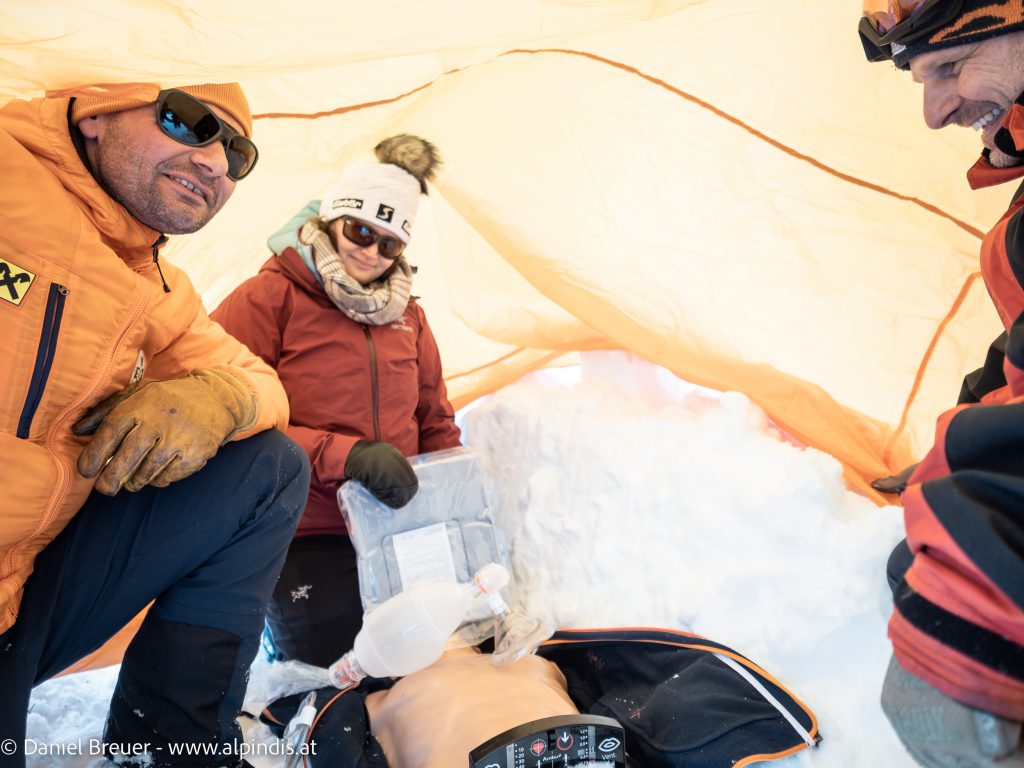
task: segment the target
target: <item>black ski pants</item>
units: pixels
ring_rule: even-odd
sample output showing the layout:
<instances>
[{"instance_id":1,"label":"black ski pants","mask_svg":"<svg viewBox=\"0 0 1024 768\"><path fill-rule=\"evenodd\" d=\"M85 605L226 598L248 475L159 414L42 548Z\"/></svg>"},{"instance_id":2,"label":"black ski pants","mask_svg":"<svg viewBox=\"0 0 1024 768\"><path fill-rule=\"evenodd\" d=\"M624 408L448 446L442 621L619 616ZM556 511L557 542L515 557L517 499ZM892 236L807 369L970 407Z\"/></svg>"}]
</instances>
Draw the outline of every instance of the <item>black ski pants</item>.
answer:
<instances>
[{"instance_id":1,"label":"black ski pants","mask_svg":"<svg viewBox=\"0 0 1024 768\"><path fill-rule=\"evenodd\" d=\"M296 660L319 666L328 666L353 647L354 640L362 625L363 611L360 595L356 553L349 536L344 534L297 536L291 545L267 611L267 620L273 656L277 661Z\"/></svg>"},{"instance_id":2,"label":"black ski pants","mask_svg":"<svg viewBox=\"0 0 1024 768\"><path fill-rule=\"evenodd\" d=\"M151 601L156 601L126 652L112 699L104 736L109 755L145 747L154 767L228 766L238 764L237 744L242 739L236 720L244 696L247 671L257 651L266 606L306 500L310 471L305 452L280 432L270 431L224 446L200 472L162 489L147 487L135 493L122 492L111 498L93 493L69 525L39 555L25 589L16 624L0 637L0 740L14 740L14 754L0 754L0 768L22 768L27 711L31 689L99 647Z\"/></svg>"}]
</instances>

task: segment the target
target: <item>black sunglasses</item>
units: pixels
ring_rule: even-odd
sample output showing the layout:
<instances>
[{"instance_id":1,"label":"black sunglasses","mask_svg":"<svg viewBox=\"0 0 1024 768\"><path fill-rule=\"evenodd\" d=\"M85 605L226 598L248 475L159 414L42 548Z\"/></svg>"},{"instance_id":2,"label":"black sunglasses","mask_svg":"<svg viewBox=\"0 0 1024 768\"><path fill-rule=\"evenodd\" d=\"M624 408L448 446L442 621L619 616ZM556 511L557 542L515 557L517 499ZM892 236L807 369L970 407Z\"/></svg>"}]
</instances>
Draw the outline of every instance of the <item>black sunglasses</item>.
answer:
<instances>
[{"instance_id":1,"label":"black sunglasses","mask_svg":"<svg viewBox=\"0 0 1024 768\"><path fill-rule=\"evenodd\" d=\"M907 45L951 23L962 10L963 0L863 0L863 13L858 29L867 60L874 62L892 59L892 44Z\"/></svg>"},{"instance_id":2,"label":"black sunglasses","mask_svg":"<svg viewBox=\"0 0 1024 768\"><path fill-rule=\"evenodd\" d=\"M228 164L227 177L237 182L246 177L252 170L258 160L258 152L255 144L217 116L206 104L187 93L176 89L167 89L160 92L156 104L157 124L165 134L176 141L189 146L202 147L218 140L223 144Z\"/></svg>"},{"instance_id":3,"label":"black sunglasses","mask_svg":"<svg viewBox=\"0 0 1024 768\"><path fill-rule=\"evenodd\" d=\"M342 216L342 232L346 239L361 247L367 247L377 243L378 247L378 254L385 259L390 260L397 259L404 251L406 243L396 238L380 234L369 225L361 220L348 216Z\"/></svg>"}]
</instances>

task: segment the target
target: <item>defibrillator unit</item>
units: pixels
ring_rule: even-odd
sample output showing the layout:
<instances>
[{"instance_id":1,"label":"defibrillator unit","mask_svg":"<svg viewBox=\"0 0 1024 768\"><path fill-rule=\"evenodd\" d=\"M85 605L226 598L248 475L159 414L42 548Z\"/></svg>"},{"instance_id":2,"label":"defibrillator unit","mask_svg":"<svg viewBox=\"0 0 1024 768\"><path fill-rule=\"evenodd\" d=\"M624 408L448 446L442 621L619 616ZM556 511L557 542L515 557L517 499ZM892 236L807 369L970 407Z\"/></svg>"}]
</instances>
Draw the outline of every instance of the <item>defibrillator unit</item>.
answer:
<instances>
[{"instance_id":1,"label":"defibrillator unit","mask_svg":"<svg viewBox=\"0 0 1024 768\"><path fill-rule=\"evenodd\" d=\"M624 730L616 720L601 716L580 714L545 718L519 725L496 736L471 751L469 758L469 768L580 768L597 765L610 768L627 768L624 745Z\"/></svg>"}]
</instances>

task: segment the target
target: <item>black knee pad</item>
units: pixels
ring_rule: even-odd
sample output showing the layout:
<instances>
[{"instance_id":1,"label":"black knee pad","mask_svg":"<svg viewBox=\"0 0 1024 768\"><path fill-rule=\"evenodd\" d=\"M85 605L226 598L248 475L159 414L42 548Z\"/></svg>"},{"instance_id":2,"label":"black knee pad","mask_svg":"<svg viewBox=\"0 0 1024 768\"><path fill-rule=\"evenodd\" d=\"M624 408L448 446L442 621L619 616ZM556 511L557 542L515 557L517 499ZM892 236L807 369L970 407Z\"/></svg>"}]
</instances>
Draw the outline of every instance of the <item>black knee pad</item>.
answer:
<instances>
[{"instance_id":1,"label":"black knee pad","mask_svg":"<svg viewBox=\"0 0 1024 768\"><path fill-rule=\"evenodd\" d=\"M104 734L105 753L120 764L156 766L162 768L233 765L240 760L234 749L242 740L236 717L244 691L246 672L251 660L240 653L243 642L237 635L218 629L164 620L151 613L127 650L112 700ZM204 756L172 754L186 744L207 745Z\"/></svg>"}]
</instances>

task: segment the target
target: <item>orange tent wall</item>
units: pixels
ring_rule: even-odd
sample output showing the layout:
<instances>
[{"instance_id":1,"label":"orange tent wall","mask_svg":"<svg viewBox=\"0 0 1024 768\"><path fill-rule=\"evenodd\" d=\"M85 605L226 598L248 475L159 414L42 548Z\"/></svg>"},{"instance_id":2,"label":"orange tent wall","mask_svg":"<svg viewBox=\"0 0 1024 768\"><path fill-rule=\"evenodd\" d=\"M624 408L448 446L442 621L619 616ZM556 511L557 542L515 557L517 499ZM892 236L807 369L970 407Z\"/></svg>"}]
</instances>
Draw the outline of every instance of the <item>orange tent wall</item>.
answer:
<instances>
[{"instance_id":1,"label":"orange tent wall","mask_svg":"<svg viewBox=\"0 0 1024 768\"><path fill-rule=\"evenodd\" d=\"M744 391L796 439L840 458L851 486L872 496L866 482L917 460L930 445L935 416L955 401L963 375L981 364L985 349L1001 328L978 277L979 237L1004 208L1010 189L970 193L963 176L978 152L977 138L964 131L929 132L921 123L919 90L903 72L865 62L855 32L859 3L765 3L754 0L394 0L346 5L310 0L297 9L281 4L139 0L98 4L72 0L14 0L0 11L0 102L55 91L80 94L83 84L241 82L250 98L262 160L221 214L199 234L172 238L165 256L186 268L211 308L268 257L265 238L385 135L418 132L439 146L446 162L421 212L408 254L419 267L416 285L439 342L452 398L458 407L578 350L626 349L700 385Z\"/></svg>"}]
</instances>

